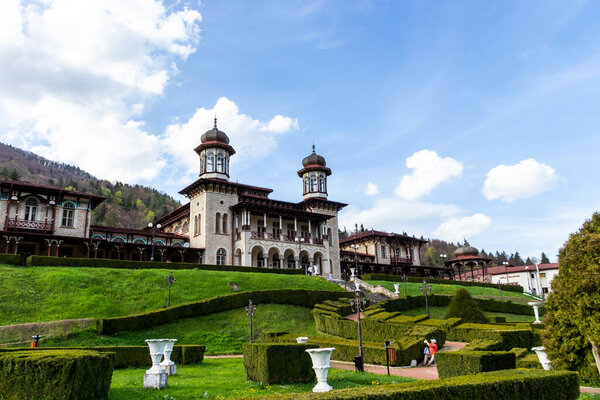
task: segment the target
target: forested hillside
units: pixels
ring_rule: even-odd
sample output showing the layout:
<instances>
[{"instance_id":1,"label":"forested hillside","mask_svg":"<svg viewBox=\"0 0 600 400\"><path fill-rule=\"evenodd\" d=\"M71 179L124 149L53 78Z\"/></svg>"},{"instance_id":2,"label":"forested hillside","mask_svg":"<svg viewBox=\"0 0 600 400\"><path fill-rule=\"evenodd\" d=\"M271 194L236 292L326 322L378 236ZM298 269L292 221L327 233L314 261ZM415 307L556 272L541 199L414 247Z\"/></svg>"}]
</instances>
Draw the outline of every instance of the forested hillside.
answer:
<instances>
[{"instance_id":1,"label":"forested hillside","mask_svg":"<svg viewBox=\"0 0 600 400\"><path fill-rule=\"evenodd\" d=\"M168 195L151 188L139 185L131 185L98 179L77 167L49 160L33 153L0 143L0 179L19 180L96 194L107 198L92 214L92 224L131 228L140 228L158 217L179 207L180 203Z\"/></svg>"}]
</instances>

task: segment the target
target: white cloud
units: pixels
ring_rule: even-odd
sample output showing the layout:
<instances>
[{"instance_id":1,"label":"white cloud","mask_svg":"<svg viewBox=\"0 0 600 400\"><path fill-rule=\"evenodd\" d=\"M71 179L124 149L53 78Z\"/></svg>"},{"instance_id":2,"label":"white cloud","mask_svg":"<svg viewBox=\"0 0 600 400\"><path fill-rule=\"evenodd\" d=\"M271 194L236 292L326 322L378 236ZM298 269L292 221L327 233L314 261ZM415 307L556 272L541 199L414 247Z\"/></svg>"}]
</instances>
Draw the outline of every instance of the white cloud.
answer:
<instances>
[{"instance_id":1,"label":"white cloud","mask_svg":"<svg viewBox=\"0 0 600 400\"><path fill-rule=\"evenodd\" d=\"M54 159L75 164L100 177L131 182L156 176L165 162L162 158L160 140L146 131L143 122L135 119L149 99L162 93L170 78L177 73L176 61L185 59L193 52L198 41L200 15L197 11L185 8L178 11L165 8L160 0L47 0L36 2L4 0L0 4L0 120L0 133L5 141Z\"/></svg>"},{"instance_id":2,"label":"white cloud","mask_svg":"<svg viewBox=\"0 0 600 400\"><path fill-rule=\"evenodd\" d=\"M465 238L470 240L470 239L479 235L491 226L492 222L491 218L480 213L477 213L470 217L452 218L442 223L435 231L433 235L437 238L453 242L461 241Z\"/></svg>"},{"instance_id":3,"label":"white cloud","mask_svg":"<svg viewBox=\"0 0 600 400\"><path fill-rule=\"evenodd\" d=\"M185 168L189 174L198 173L199 166L198 155L192 150L200 144L200 137L206 131L212 128L215 114L218 120L218 128L226 133L230 139L230 143L236 151L231 163L239 163L252 158L261 158L268 154L276 148L276 136L298 128L298 120L276 114L271 120L264 122L256 119L246 114L240 113L238 106L232 101L222 96L212 109L202 108L197 109L195 113L187 122L172 124L166 128L162 141L165 151L172 156L174 164Z\"/></svg>"},{"instance_id":4,"label":"white cloud","mask_svg":"<svg viewBox=\"0 0 600 400\"><path fill-rule=\"evenodd\" d=\"M435 151L427 150L422 150L415 153L406 160L406 166L413 170L412 174L403 176L400 184L396 187L395 192L397 195L407 200L415 200L430 193L436 187L442 183L450 179L461 175L463 167L461 163L449 157L441 158Z\"/></svg>"},{"instance_id":5,"label":"white cloud","mask_svg":"<svg viewBox=\"0 0 600 400\"><path fill-rule=\"evenodd\" d=\"M502 164L491 169L488 173L482 191L483 195L489 200L499 199L503 201L511 203L518 199L529 198L548 190L554 186L558 179L555 169L548 165L540 163L533 159L526 159L514 165L506 165Z\"/></svg>"},{"instance_id":6,"label":"white cloud","mask_svg":"<svg viewBox=\"0 0 600 400\"><path fill-rule=\"evenodd\" d=\"M365 194L369 196L373 196L378 194L379 192L379 187L377 184L370 182L369 181L365 189Z\"/></svg>"}]
</instances>

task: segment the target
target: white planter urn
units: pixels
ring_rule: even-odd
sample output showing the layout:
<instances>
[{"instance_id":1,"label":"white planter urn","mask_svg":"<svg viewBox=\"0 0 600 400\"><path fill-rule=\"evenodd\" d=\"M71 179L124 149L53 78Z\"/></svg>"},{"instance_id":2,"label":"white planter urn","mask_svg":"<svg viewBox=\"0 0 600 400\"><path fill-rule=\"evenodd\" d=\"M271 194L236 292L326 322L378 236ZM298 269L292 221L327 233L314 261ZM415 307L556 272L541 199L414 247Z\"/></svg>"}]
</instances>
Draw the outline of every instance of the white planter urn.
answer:
<instances>
[{"instance_id":1,"label":"white planter urn","mask_svg":"<svg viewBox=\"0 0 600 400\"><path fill-rule=\"evenodd\" d=\"M542 322L539 318L539 308L543 306L544 303L541 301L530 301L532 302L528 302L528 305L532 306L534 311L535 319L534 323L537 324L542 323Z\"/></svg>"},{"instance_id":2,"label":"white planter urn","mask_svg":"<svg viewBox=\"0 0 600 400\"><path fill-rule=\"evenodd\" d=\"M351 277L355 277L356 276L355 273L355 269L357 268L351 267L350 269L351 273Z\"/></svg>"},{"instance_id":3,"label":"white planter urn","mask_svg":"<svg viewBox=\"0 0 600 400\"><path fill-rule=\"evenodd\" d=\"M298 344L304 344L308 342L309 338L307 337L297 337L296 339Z\"/></svg>"},{"instance_id":4,"label":"white planter urn","mask_svg":"<svg viewBox=\"0 0 600 400\"><path fill-rule=\"evenodd\" d=\"M166 343L164 339L147 339L146 342L149 346L151 359L152 359L152 367L144 373L143 388L161 389L167 386L167 375L161 367L160 363L163 356Z\"/></svg>"},{"instance_id":5,"label":"white planter urn","mask_svg":"<svg viewBox=\"0 0 600 400\"><path fill-rule=\"evenodd\" d=\"M173 348L177 339L165 339L165 346L163 354L165 359L160 364L163 370L169 375L176 375L176 366L174 362L170 359L173 349Z\"/></svg>"},{"instance_id":6,"label":"white planter urn","mask_svg":"<svg viewBox=\"0 0 600 400\"><path fill-rule=\"evenodd\" d=\"M535 351L542 366L544 370L550 370L554 367L552 363L549 359L544 346L539 346L541 347L535 347L530 350Z\"/></svg>"},{"instance_id":7,"label":"white planter urn","mask_svg":"<svg viewBox=\"0 0 600 400\"><path fill-rule=\"evenodd\" d=\"M396 284L397 283L393 284L393 285L395 289L395 294L400 294L399 292L399 288L400 284Z\"/></svg>"},{"instance_id":8,"label":"white planter urn","mask_svg":"<svg viewBox=\"0 0 600 400\"><path fill-rule=\"evenodd\" d=\"M317 349L307 349L304 351L308 352L311 358L314 370L317 377L317 385L313 388L312 392L327 392L333 389L327 382L328 371L330 367L330 361L331 355L335 348L319 348Z\"/></svg>"}]
</instances>

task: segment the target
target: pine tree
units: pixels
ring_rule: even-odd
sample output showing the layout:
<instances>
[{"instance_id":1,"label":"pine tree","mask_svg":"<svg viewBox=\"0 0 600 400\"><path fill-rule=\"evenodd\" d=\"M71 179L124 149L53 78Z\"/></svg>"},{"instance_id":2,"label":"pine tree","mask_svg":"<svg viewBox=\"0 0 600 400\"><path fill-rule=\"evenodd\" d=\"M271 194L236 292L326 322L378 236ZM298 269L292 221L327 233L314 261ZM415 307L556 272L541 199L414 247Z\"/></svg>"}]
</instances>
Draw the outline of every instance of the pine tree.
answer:
<instances>
[{"instance_id":1,"label":"pine tree","mask_svg":"<svg viewBox=\"0 0 600 400\"><path fill-rule=\"evenodd\" d=\"M18 181L20 177L20 175L16 168L13 168L10 173L9 175L9 179L14 181Z\"/></svg>"},{"instance_id":2,"label":"pine tree","mask_svg":"<svg viewBox=\"0 0 600 400\"><path fill-rule=\"evenodd\" d=\"M467 290L463 288L459 288L446 310L445 318L461 318L462 322L485 323L488 321L480 307L471 296Z\"/></svg>"},{"instance_id":3,"label":"pine tree","mask_svg":"<svg viewBox=\"0 0 600 400\"><path fill-rule=\"evenodd\" d=\"M525 265L532 265L534 264L530 257L527 257L526 262L525 260Z\"/></svg>"},{"instance_id":4,"label":"pine tree","mask_svg":"<svg viewBox=\"0 0 600 400\"><path fill-rule=\"evenodd\" d=\"M540 263L542 264L546 264L550 263L550 261L549 259L543 251L541 254L541 259Z\"/></svg>"}]
</instances>

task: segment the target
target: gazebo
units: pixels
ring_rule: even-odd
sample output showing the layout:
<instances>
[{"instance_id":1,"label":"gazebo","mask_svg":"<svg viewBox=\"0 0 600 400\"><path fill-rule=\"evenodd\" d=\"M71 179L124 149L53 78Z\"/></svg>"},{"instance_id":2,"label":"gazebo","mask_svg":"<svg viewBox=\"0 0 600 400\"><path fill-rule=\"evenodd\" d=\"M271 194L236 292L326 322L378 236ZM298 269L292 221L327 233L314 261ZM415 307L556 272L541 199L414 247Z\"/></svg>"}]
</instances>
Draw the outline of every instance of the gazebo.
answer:
<instances>
[{"instance_id":1,"label":"gazebo","mask_svg":"<svg viewBox=\"0 0 600 400\"><path fill-rule=\"evenodd\" d=\"M445 262L445 264L451 274L454 275L455 269L458 273L458 280L467 280L466 274L469 268L471 272L471 280L475 280L474 270L479 268L483 271L482 278L485 281L486 270L492 260L486 257L479 257L479 250L465 243L465 246L458 248L455 252L455 258ZM462 270L465 274L463 275Z\"/></svg>"}]
</instances>

